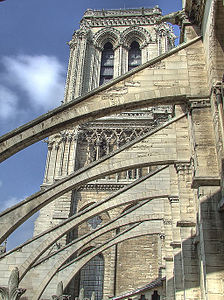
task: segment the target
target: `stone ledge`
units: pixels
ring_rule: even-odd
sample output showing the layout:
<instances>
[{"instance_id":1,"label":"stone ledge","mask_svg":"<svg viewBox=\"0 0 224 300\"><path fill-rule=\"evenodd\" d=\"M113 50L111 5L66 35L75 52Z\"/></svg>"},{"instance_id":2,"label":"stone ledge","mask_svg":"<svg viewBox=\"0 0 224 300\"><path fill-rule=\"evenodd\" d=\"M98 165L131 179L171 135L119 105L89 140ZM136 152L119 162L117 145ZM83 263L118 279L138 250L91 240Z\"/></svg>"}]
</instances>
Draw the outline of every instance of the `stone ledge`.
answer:
<instances>
[{"instance_id":1,"label":"stone ledge","mask_svg":"<svg viewBox=\"0 0 224 300\"><path fill-rule=\"evenodd\" d=\"M181 242L171 242L170 245L172 248L181 248Z\"/></svg>"},{"instance_id":2,"label":"stone ledge","mask_svg":"<svg viewBox=\"0 0 224 300\"><path fill-rule=\"evenodd\" d=\"M193 188L197 188L201 186L220 186L221 181L220 178L215 177L199 176L197 177L193 177L192 183L191 187Z\"/></svg>"},{"instance_id":3,"label":"stone ledge","mask_svg":"<svg viewBox=\"0 0 224 300\"><path fill-rule=\"evenodd\" d=\"M196 223L191 221L185 220L181 220L183 221L177 221L177 222L176 226L179 227L195 227L196 225Z\"/></svg>"},{"instance_id":4,"label":"stone ledge","mask_svg":"<svg viewBox=\"0 0 224 300\"><path fill-rule=\"evenodd\" d=\"M171 262L173 262L173 257L164 257L163 259L166 261Z\"/></svg>"}]
</instances>

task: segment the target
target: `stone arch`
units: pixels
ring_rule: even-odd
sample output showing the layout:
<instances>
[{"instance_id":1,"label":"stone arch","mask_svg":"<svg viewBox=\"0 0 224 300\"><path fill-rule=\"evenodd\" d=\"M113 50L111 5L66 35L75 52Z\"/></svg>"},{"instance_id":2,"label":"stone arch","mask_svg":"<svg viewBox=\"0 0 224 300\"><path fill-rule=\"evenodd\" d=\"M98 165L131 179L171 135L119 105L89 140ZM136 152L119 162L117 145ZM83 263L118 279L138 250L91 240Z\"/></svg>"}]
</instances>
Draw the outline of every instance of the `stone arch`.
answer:
<instances>
[{"instance_id":1,"label":"stone arch","mask_svg":"<svg viewBox=\"0 0 224 300\"><path fill-rule=\"evenodd\" d=\"M105 250L123 241L140 236L142 236L151 234L159 234L162 232L154 229L154 232L152 233L150 229L145 226L144 230L135 231L135 227L140 225L139 224L133 226L129 229L127 231L123 232L116 237L111 240L103 245L100 245L100 247L98 247L92 252L81 258L83 259L78 260L75 265L75 269L74 266L68 269L71 269L70 274L69 271L67 277L64 276L64 274L61 275L64 280L64 285L67 286L70 281L73 277L85 263L89 261L91 258ZM143 222L140 226L144 224Z\"/></svg>"},{"instance_id":2,"label":"stone arch","mask_svg":"<svg viewBox=\"0 0 224 300\"><path fill-rule=\"evenodd\" d=\"M46 288L49 283L55 275L60 267L77 251L82 247L86 245L91 241L92 237L97 237L104 234L109 231L113 230L118 226L124 226L128 224L133 224L142 221L162 221L162 214L151 214L137 216L135 213L136 207L129 213L126 213L121 216L121 215L99 228L93 232L88 234L85 236L79 238L70 245L68 250L64 252L58 252L59 256L57 259L57 263L52 266L49 271L40 283L35 294L33 299L38 299ZM163 197L150 200L146 200L140 203L137 208L141 207L148 204L152 201L157 201L166 198ZM80 251L80 256L82 253ZM26 277L24 279L26 282ZM132 211L134 214L132 215ZM28 275L29 277L29 272Z\"/></svg>"},{"instance_id":3,"label":"stone arch","mask_svg":"<svg viewBox=\"0 0 224 300\"><path fill-rule=\"evenodd\" d=\"M118 47L119 46L120 38L120 33L119 31L115 29L110 27L106 27L98 31L93 37L93 43L96 48L100 48L101 52L106 43L109 42L111 43L114 49Z\"/></svg>"},{"instance_id":4,"label":"stone arch","mask_svg":"<svg viewBox=\"0 0 224 300\"><path fill-rule=\"evenodd\" d=\"M139 168L152 165L157 165L173 164L176 159L176 153L172 151L172 155L168 156L161 152L158 160L158 152L152 152L156 149L151 148L152 153L148 156L149 154L134 158L131 160L127 160L126 152L124 150L127 148L129 152L135 144L145 139L156 136L157 132L163 130L167 127L172 126L173 123L187 116L184 114L172 119L156 129L156 130L148 133L128 143L117 150L83 168L75 172L64 179L54 184L46 190L37 193L16 205L12 208L0 214L2 222L5 226L1 228L1 237L2 241L28 218L41 208L49 203L64 193L97 178L124 170ZM10 213L12 220L15 214L14 223L10 229L5 221L9 216ZM177 144L173 144L174 149ZM162 145L166 148L166 144ZM161 151L162 151L162 147L160 147Z\"/></svg>"},{"instance_id":5,"label":"stone arch","mask_svg":"<svg viewBox=\"0 0 224 300\"><path fill-rule=\"evenodd\" d=\"M92 201L85 204L85 205L80 207L78 210L78 212L80 212L86 209L90 206L94 204L95 203L97 202L94 201Z\"/></svg>"},{"instance_id":6,"label":"stone arch","mask_svg":"<svg viewBox=\"0 0 224 300\"><path fill-rule=\"evenodd\" d=\"M131 26L133 27L130 27L123 32L121 38L121 42L125 47L129 48L131 44L131 43L135 41L139 43L141 49L143 48L147 45L152 41L152 38L149 32L147 32L144 28L135 26Z\"/></svg>"},{"instance_id":7,"label":"stone arch","mask_svg":"<svg viewBox=\"0 0 224 300\"><path fill-rule=\"evenodd\" d=\"M132 201L136 201L136 195L130 187L125 187L106 199L106 200L100 203L96 203L96 206L89 209L81 214L75 216L65 221L63 225L56 227L53 232L49 231L46 237L43 241L35 250L35 254L33 253L29 256L20 268L20 275L22 279L31 267L44 252L54 243L68 231L83 222L90 217L98 214L100 210L102 212L120 205L131 203ZM161 188L153 193L148 190L151 187L150 182L150 173L144 179L142 178L138 186L140 191L142 192L138 192L138 202L146 199L167 198L170 192L169 188L165 187L164 191ZM169 171L166 165L162 170L164 169L165 175L163 175L163 178L167 178L167 173ZM157 176L161 177L163 173L158 172ZM158 180L155 179L155 182L159 183ZM143 189L141 189L141 184L143 184Z\"/></svg>"}]
</instances>

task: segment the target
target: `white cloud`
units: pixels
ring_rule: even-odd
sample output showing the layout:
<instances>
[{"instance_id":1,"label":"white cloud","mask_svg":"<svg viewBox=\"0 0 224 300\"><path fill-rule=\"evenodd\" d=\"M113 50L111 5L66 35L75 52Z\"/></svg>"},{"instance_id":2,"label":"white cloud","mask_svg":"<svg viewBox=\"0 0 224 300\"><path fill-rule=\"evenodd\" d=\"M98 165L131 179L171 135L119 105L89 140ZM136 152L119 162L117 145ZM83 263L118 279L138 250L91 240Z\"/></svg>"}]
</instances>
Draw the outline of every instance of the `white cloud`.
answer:
<instances>
[{"instance_id":1,"label":"white cloud","mask_svg":"<svg viewBox=\"0 0 224 300\"><path fill-rule=\"evenodd\" d=\"M64 90L64 81L65 73L64 75L65 67L60 63L56 57L43 55L39 56L19 55L15 57L3 57L2 61L5 67L6 72L4 75L4 77L11 88L16 87L23 91L28 95L27 99L30 105L35 109L45 109L45 111L54 107L58 106L63 98Z\"/></svg>"},{"instance_id":2,"label":"white cloud","mask_svg":"<svg viewBox=\"0 0 224 300\"><path fill-rule=\"evenodd\" d=\"M9 89L8 88L3 86L4 85L0 85L0 118L5 120L11 116L13 116L14 118L17 108L18 97Z\"/></svg>"}]
</instances>

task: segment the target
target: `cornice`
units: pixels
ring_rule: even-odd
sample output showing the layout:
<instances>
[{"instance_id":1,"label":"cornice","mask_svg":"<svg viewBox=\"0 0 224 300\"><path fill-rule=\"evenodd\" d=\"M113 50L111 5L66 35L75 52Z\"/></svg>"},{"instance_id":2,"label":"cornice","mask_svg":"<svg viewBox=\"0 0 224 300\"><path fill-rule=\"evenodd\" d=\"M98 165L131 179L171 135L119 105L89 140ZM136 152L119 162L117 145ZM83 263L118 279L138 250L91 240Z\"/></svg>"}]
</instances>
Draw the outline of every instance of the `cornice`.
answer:
<instances>
[{"instance_id":1,"label":"cornice","mask_svg":"<svg viewBox=\"0 0 224 300\"><path fill-rule=\"evenodd\" d=\"M90 9L86 11L82 20L81 19L80 27L101 27L110 26L117 27L115 26L147 25L151 25L155 24L160 20L161 16L161 9L157 6L153 8L130 9L110 10L92 10Z\"/></svg>"}]
</instances>

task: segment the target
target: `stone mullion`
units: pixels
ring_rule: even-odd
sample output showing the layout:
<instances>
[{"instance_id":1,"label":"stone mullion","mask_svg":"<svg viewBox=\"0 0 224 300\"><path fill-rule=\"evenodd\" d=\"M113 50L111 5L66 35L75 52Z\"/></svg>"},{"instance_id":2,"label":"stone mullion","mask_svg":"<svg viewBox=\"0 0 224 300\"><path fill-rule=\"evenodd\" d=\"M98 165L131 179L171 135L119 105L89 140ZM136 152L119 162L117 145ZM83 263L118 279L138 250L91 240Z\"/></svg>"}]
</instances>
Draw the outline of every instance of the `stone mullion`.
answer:
<instances>
[{"instance_id":1,"label":"stone mullion","mask_svg":"<svg viewBox=\"0 0 224 300\"><path fill-rule=\"evenodd\" d=\"M96 159L97 161L100 157L100 143L99 138L97 138L96 145Z\"/></svg>"},{"instance_id":2,"label":"stone mullion","mask_svg":"<svg viewBox=\"0 0 224 300\"><path fill-rule=\"evenodd\" d=\"M71 134L68 138L68 149L67 158L65 162L65 175L68 175L69 173L69 165L70 159L71 147L72 141L72 137Z\"/></svg>"},{"instance_id":3,"label":"stone mullion","mask_svg":"<svg viewBox=\"0 0 224 300\"><path fill-rule=\"evenodd\" d=\"M121 64L122 64L121 69L122 74L126 73L128 70L128 51L127 47L123 46L122 45L122 49Z\"/></svg>"},{"instance_id":4,"label":"stone mullion","mask_svg":"<svg viewBox=\"0 0 224 300\"><path fill-rule=\"evenodd\" d=\"M99 67L99 58L97 61L97 48L96 50L92 43L89 48L90 64L90 69L89 80L88 91L90 91L95 88L97 87L97 86L94 81L94 80L96 76L96 69L100 68Z\"/></svg>"},{"instance_id":5,"label":"stone mullion","mask_svg":"<svg viewBox=\"0 0 224 300\"><path fill-rule=\"evenodd\" d=\"M51 152L51 156L49 161L48 174L48 182L53 182L54 178L55 170L56 161L57 151L57 144L56 146L55 141L53 141L52 151Z\"/></svg>"},{"instance_id":6,"label":"stone mullion","mask_svg":"<svg viewBox=\"0 0 224 300\"><path fill-rule=\"evenodd\" d=\"M67 175L72 174L70 173L74 172L74 159L75 159L74 155L75 141L74 136L71 135L70 138L70 142L69 153L68 158L67 171Z\"/></svg>"},{"instance_id":7,"label":"stone mullion","mask_svg":"<svg viewBox=\"0 0 224 300\"><path fill-rule=\"evenodd\" d=\"M92 81L91 88L93 89L99 86L100 74L101 58L102 53L100 49L99 48L95 48L94 60L93 65Z\"/></svg>"},{"instance_id":8,"label":"stone mullion","mask_svg":"<svg viewBox=\"0 0 224 300\"><path fill-rule=\"evenodd\" d=\"M115 78L121 75L121 52L120 47L116 47L118 48L114 49L114 71L113 78Z\"/></svg>"},{"instance_id":9,"label":"stone mullion","mask_svg":"<svg viewBox=\"0 0 224 300\"><path fill-rule=\"evenodd\" d=\"M57 173L58 163L58 158L59 154L58 156L60 146L59 145L58 141L55 145L55 153L54 168L53 175L53 179L55 179Z\"/></svg>"},{"instance_id":10,"label":"stone mullion","mask_svg":"<svg viewBox=\"0 0 224 300\"><path fill-rule=\"evenodd\" d=\"M69 155L68 152L69 154L69 139L70 138L66 137L65 144L64 157L62 169L62 176L66 176L67 174L67 167Z\"/></svg>"},{"instance_id":11,"label":"stone mullion","mask_svg":"<svg viewBox=\"0 0 224 300\"><path fill-rule=\"evenodd\" d=\"M61 153L60 162L58 174L60 176L62 176L63 166L64 162L65 148L66 138L64 137L62 138L61 147Z\"/></svg>"},{"instance_id":12,"label":"stone mullion","mask_svg":"<svg viewBox=\"0 0 224 300\"><path fill-rule=\"evenodd\" d=\"M53 145L52 147L52 143L48 142L48 150L46 163L45 172L44 183L47 183L48 181L48 176L50 163L51 159L52 149Z\"/></svg>"},{"instance_id":13,"label":"stone mullion","mask_svg":"<svg viewBox=\"0 0 224 300\"><path fill-rule=\"evenodd\" d=\"M69 174L74 171L75 171L77 167L77 163L78 149L78 135L77 133L74 137L74 141L73 154L73 164L70 169L69 172L70 170ZM73 169L72 167L73 165Z\"/></svg>"}]
</instances>

